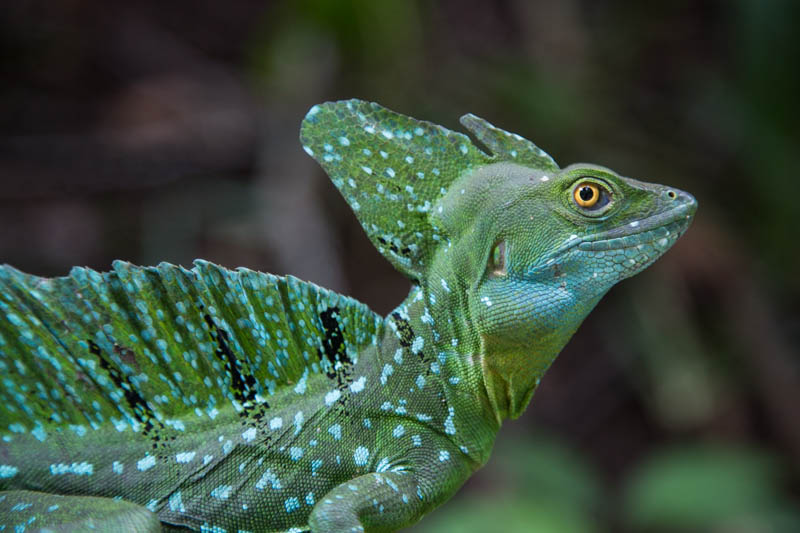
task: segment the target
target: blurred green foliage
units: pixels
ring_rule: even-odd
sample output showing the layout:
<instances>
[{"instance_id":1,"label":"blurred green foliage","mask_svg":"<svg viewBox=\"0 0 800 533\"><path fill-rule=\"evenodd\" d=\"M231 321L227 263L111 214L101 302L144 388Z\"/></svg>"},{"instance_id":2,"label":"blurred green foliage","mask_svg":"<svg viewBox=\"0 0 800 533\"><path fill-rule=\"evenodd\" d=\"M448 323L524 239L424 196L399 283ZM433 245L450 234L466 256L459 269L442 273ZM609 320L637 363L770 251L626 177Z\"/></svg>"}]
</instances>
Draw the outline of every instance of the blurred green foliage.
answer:
<instances>
[{"instance_id":1,"label":"blurred green foliage","mask_svg":"<svg viewBox=\"0 0 800 533\"><path fill-rule=\"evenodd\" d=\"M759 531L790 532L800 530L800 513L781 493L781 477L775 459L756 451L716 445L712 446L686 445L654 454L633 473L627 484L624 505L626 518L632 526L649 531Z\"/></svg>"}]
</instances>

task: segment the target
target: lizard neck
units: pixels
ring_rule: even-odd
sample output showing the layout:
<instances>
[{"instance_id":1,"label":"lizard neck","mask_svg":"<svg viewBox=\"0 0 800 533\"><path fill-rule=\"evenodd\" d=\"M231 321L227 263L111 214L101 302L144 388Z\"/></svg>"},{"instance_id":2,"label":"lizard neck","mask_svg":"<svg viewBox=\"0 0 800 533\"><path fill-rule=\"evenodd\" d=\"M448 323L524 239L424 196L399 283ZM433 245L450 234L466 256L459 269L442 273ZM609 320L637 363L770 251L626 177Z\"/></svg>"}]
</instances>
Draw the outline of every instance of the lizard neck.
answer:
<instances>
[{"instance_id":1,"label":"lizard neck","mask_svg":"<svg viewBox=\"0 0 800 533\"><path fill-rule=\"evenodd\" d=\"M443 253L452 257L437 261L419 294L413 291L407 301L424 299L425 305L421 307L421 319L430 325L437 348L447 355L445 368L448 373L467 383L470 390L486 407L485 416L491 416L497 428L506 419L520 416L529 403L542 377L588 313L604 294L563 289L560 278L554 281L505 280L507 290L519 303L509 316L517 320L506 320L492 312L500 302L493 301L468 284L469 277L458 273L475 271L474 258L469 254L457 254L449 249Z\"/></svg>"},{"instance_id":2,"label":"lizard neck","mask_svg":"<svg viewBox=\"0 0 800 533\"><path fill-rule=\"evenodd\" d=\"M458 311L459 307L450 304L448 298L426 285L413 287L408 296L387 318L388 327L395 330L395 335L410 353L412 360L405 361L403 365L410 372L420 363L437 384L436 391L450 423L445 422L445 432L462 451L471 458L476 467L485 464L489 457L493 443L500 425L488 396L478 355L479 345L472 341L474 333Z\"/></svg>"}]
</instances>

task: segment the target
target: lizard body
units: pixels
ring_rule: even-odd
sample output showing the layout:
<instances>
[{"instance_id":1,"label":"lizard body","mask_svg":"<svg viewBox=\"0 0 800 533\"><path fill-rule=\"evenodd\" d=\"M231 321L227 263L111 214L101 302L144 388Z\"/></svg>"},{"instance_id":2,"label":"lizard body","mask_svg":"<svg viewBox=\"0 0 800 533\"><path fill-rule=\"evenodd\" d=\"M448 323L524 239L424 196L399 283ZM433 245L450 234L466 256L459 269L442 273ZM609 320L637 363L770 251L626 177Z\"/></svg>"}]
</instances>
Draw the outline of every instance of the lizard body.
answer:
<instances>
[{"instance_id":1,"label":"lizard body","mask_svg":"<svg viewBox=\"0 0 800 533\"><path fill-rule=\"evenodd\" d=\"M545 371L591 309L613 284L648 267L687 229L697 205L692 197L680 191L624 178L600 166L578 164L561 169L537 146L469 114L461 121L490 152L485 152L464 135L355 100L315 105L303 121L302 147L326 169L380 252L413 282L409 296L384 318L358 302L297 279L241 270L231 271L199 260L191 270L167 264L142 268L118 261L107 274L76 268L66 278L42 279L5 267L0 268L0 436L0 524L33 528L150 531L391 531L412 523L451 496L488 458L500 423L523 412Z\"/></svg>"}]
</instances>

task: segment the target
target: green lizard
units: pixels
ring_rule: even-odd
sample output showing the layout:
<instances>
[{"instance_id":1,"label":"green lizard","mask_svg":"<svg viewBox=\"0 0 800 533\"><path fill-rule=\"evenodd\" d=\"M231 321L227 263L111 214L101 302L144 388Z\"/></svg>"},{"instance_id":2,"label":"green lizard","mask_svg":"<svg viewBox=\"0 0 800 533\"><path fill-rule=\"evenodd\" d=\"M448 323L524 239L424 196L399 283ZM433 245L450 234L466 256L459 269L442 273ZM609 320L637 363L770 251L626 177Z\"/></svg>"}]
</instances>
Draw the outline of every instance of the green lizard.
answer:
<instances>
[{"instance_id":1,"label":"green lizard","mask_svg":"<svg viewBox=\"0 0 800 533\"><path fill-rule=\"evenodd\" d=\"M372 103L353 100L313 106L302 123L301 145L327 171L379 251L413 283L409 296L385 318L358 302L290 276L278 277L242 269L232 271L198 260L191 270L168 264L142 268L118 261L106 274L75 267L67 277L45 279L0 267L0 529L138 531L391 531L412 523L450 497L487 459L502 421L522 413L548 367L594 305L617 282L646 268L670 247L687 228L697 207L693 196L675 189L634 181L600 166L579 164L560 169L542 149L471 114L460 120L485 148L481 149L463 134L398 114Z\"/></svg>"}]
</instances>

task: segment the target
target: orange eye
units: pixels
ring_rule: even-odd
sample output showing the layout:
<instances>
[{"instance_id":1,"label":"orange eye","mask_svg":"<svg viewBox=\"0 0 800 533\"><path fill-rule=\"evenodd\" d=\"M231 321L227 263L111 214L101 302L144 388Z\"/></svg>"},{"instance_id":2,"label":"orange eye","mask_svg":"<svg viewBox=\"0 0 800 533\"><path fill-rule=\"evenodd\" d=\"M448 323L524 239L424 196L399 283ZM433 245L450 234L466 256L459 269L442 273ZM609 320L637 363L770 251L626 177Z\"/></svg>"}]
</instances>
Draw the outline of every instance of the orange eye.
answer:
<instances>
[{"instance_id":1,"label":"orange eye","mask_svg":"<svg viewBox=\"0 0 800 533\"><path fill-rule=\"evenodd\" d=\"M587 208L593 207L600 199L601 194L597 185L590 182L583 182L576 187L573 192L573 197L575 201L579 206Z\"/></svg>"}]
</instances>

